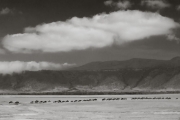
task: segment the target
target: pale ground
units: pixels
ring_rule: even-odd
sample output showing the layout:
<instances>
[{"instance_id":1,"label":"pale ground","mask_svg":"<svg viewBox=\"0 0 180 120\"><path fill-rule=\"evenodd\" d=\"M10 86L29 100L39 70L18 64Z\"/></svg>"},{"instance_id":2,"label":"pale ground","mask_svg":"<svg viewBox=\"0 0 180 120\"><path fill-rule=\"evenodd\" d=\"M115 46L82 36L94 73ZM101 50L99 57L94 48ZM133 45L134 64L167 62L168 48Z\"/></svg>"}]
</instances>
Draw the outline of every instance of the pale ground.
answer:
<instances>
[{"instance_id":1,"label":"pale ground","mask_svg":"<svg viewBox=\"0 0 180 120\"><path fill-rule=\"evenodd\" d=\"M180 94L174 94L172 95L115 95L107 96L109 95L103 96L0 96L0 120L180 120ZM52 103L52 101L57 100L73 100L77 99L79 100L88 99L90 98L96 98L99 100L97 101L74 103ZM171 97L171 100L131 100L131 97ZM120 100L118 101L102 101L100 100L105 97L113 97L113 98L117 97L121 98L122 97L126 97L129 99L125 101ZM51 103L32 104L28 103L33 100L51 100ZM18 105L9 105L9 101L16 101L18 100L22 103ZM179 98L178 100L175 98Z\"/></svg>"}]
</instances>

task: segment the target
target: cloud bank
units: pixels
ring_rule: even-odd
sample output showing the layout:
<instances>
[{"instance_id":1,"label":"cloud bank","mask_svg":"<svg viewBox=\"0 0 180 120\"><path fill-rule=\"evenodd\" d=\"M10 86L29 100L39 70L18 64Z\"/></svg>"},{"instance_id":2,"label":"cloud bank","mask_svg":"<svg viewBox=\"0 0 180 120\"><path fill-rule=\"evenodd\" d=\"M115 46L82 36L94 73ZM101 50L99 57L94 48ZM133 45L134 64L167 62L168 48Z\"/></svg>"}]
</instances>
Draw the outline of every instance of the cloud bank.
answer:
<instances>
[{"instance_id":1,"label":"cloud bank","mask_svg":"<svg viewBox=\"0 0 180 120\"><path fill-rule=\"evenodd\" d=\"M166 8L172 6L164 0L143 0L141 3L141 5L145 5L151 8L156 9L161 9Z\"/></svg>"},{"instance_id":2,"label":"cloud bank","mask_svg":"<svg viewBox=\"0 0 180 120\"><path fill-rule=\"evenodd\" d=\"M153 36L164 35L172 34L172 30L180 26L179 23L174 22L174 20L168 17L164 17L157 13L145 12L135 10L133 11L129 10L127 11L118 11L107 14L103 13L103 14L96 15L91 18L85 17L82 18L74 17L64 22L60 21L46 24L38 25L35 27L29 27L25 28L25 32L20 34L16 34L10 35L5 36L2 41L3 47L10 51L17 53L31 53L35 51L50 52L66 52L74 50L82 50L90 48L100 48L112 45L112 44L116 44L120 45L126 42L129 42L146 38Z\"/></svg>"},{"instance_id":3,"label":"cloud bank","mask_svg":"<svg viewBox=\"0 0 180 120\"><path fill-rule=\"evenodd\" d=\"M107 0L109 1L105 1L104 3L106 6L110 6L115 7L119 9L127 9L131 7L132 5L130 2L126 0L127 1L121 1L115 2L111 0Z\"/></svg>"},{"instance_id":4,"label":"cloud bank","mask_svg":"<svg viewBox=\"0 0 180 120\"><path fill-rule=\"evenodd\" d=\"M61 70L71 67L75 66L75 64L67 64L69 63L60 64L48 62L37 62L33 61L29 62L15 61L11 61L13 62L0 62L0 74L5 74L20 73L24 71L33 71L48 70Z\"/></svg>"}]
</instances>

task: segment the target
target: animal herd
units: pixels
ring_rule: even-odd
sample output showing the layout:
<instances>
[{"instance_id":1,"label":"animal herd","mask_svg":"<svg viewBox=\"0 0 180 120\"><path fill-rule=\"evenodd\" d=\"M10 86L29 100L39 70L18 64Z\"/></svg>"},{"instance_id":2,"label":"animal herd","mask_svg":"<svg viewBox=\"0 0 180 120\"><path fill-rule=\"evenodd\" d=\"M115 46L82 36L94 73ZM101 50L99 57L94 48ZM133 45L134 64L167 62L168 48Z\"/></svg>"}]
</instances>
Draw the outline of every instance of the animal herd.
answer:
<instances>
[{"instance_id":1,"label":"animal herd","mask_svg":"<svg viewBox=\"0 0 180 120\"><path fill-rule=\"evenodd\" d=\"M141 100L146 99L159 99L157 100L162 99L171 99L171 97L133 97L132 100L136 100L141 99ZM176 99L178 99L177 97Z\"/></svg>"},{"instance_id":2,"label":"animal herd","mask_svg":"<svg viewBox=\"0 0 180 120\"><path fill-rule=\"evenodd\" d=\"M14 101L10 101L9 104L13 104L18 105L19 103L19 101L13 102Z\"/></svg>"},{"instance_id":3,"label":"animal herd","mask_svg":"<svg viewBox=\"0 0 180 120\"><path fill-rule=\"evenodd\" d=\"M66 100L60 100L52 101L52 103L61 103L76 102L85 102L94 101L98 101L98 99L94 98L95 99L91 99L77 100L70 100L72 101ZM159 100L160 99L168 99L168 100L172 98L170 97L132 97L131 100L138 100L151 99L155 100L155 99ZM127 100L127 98L104 98L100 100L103 101L107 101L122 100ZM34 100L36 101L31 101L30 104L46 103L51 103L50 99L49 101L44 101ZM17 105L21 103L18 101L15 102L11 101L10 100L9 104L12 104ZM178 99L177 97L176 99Z\"/></svg>"},{"instance_id":4,"label":"animal herd","mask_svg":"<svg viewBox=\"0 0 180 120\"><path fill-rule=\"evenodd\" d=\"M106 101L117 100L127 100L127 98L103 98L102 101Z\"/></svg>"}]
</instances>

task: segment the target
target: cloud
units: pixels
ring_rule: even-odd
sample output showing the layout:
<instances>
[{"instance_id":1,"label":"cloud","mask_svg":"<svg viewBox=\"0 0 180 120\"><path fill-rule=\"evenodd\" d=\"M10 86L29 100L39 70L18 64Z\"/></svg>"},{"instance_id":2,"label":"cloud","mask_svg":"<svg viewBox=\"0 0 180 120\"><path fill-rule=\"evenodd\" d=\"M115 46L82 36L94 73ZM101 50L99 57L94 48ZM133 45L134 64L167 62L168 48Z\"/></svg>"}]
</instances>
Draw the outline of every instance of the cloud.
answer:
<instances>
[{"instance_id":1,"label":"cloud","mask_svg":"<svg viewBox=\"0 0 180 120\"><path fill-rule=\"evenodd\" d=\"M16 61L8 62L2 62L1 60L0 65L0 72L1 74L5 74L20 73L24 71L33 71L48 70L60 70L75 66L75 64L67 64L69 63L60 64L48 62L37 62L33 61L29 62Z\"/></svg>"},{"instance_id":2,"label":"cloud","mask_svg":"<svg viewBox=\"0 0 180 120\"><path fill-rule=\"evenodd\" d=\"M126 9L131 7L131 3L128 1L120 1L116 3L118 8L122 9Z\"/></svg>"},{"instance_id":3,"label":"cloud","mask_svg":"<svg viewBox=\"0 0 180 120\"><path fill-rule=\"evenodd\" d=\"M178 7L177 5L177 10L179 10L180 12L180 4Z\"/></svg>"},{"instance_id":4,"label":"cloud","mask_svg":"<svg viewBox=\"0 0 180 120\"><path fill-rule=\"evenodd\" d=\"M173 29L180 27L179 23L174 22L174 20L170 18L161 16L160 14L156 13L138 11L138 10L131 11L130 9L126 11L118 11L107 14L103 13L103 14L96 15L91 18L85 17L82 18L74 17L64 22L60 21L46 24L38 25L35 27L31 27L25 28L25 32L20 34L16 34L10 35L5 36L2 41L3 47L10 51L17 53L30 53L35 51L52 52L66 52L74 50L82 50L90 48L100 48L112 45L112 44L116 44L120 45L126 42L129 42L146 38L153 36L164 35L171 34Z\"/></svg>"},{"instance_id":5,"label":"cloud","mask_svg":"<svg viewBox=\"0 0 180 120\"><path fill-rule=\"evenodd\" d=\"M104 4L107 6L111 6L115 7L119 9L126 9L131 7L132 5L129 1L125 0L127 1L121 1L115 2L111 0L107 0L109 1L105 1Z\"/></svg>"},{"instance_id":6,"label":"cloud","mask_svg":"<svg viewBox=\"0 0 180 120\"><path fill-rule=\"evenodd\" d=\"M11 14L12 12L12 10L6 7L7 8L3 8L0 12L1 15Z\"/></svg>"},{"instance_id":7,"label":"cloud","mask_svg":"<svg viewBox=\"0 0 180 120\"><path fill-rule=\"evenodd\" d=\"M142 2L141 0L141 5L145 5L154 9L161 9L166 8L172 6L164 0L143 0Z\"/></svg>"},{"instance_id":8,"label":"cloud","mask_svg":"<svg viewBox=\"0 0 180 120\"><path fill-rule=\"evenodd\" d=\"M169 34L168 36L167 34L167 39L170 40L175 40L179 42L180 40L180 38L177 37L173 34Z\"/></svg>"},{"instance_id":9,"label":"cloud","mask_svg":"<svg viewBox=\"0 0 180 120\"><path fill-rule=\"evenodd\" d=\"M107 6L111 6L113 3L113 1L111 0L107 0L109 1L106 1L103 3Z\"/></svg>"},{"instance_id":10,"label":"cloud","mask_svg":"<svg viewBox=\"0 0 180 120\"><path fill-rule=\"evenodd\" d=\"M15 9L11 9L6 7L7 8L3 8L0 12L0 15L5 15L12 14L10 15L15 14L24 14L22 12Z\"/></svg>"},{"instance_id":11,"label":"cloud","mask_svg":"<svg viewBox=\"0 0 180 120\"><path fill-rule=\"evenodd\" d=\"M5 54L5 50L0 48L0 54Z\"/></svg>"}]
</instances>

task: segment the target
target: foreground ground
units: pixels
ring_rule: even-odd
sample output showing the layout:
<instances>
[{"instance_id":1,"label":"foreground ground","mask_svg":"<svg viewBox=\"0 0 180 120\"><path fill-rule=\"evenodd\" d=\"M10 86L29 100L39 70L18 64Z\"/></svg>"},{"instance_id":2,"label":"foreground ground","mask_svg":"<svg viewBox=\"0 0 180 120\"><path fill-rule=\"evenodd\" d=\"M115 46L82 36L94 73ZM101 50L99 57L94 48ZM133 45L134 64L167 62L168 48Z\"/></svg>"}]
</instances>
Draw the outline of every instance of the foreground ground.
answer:
<instances>
[{"instance_id":1,"label":"foreground ground","mask_svg":"<svg viewBox=\"0 0 180 120\"><path fill-rule=\"evenodd\" d=\"M0 120L180 120L180 94L174 94L172 95L127 95L123 96L118 95L114 96L0 96ZM57 100L69 100L69 101L77 99L81 100L90 98L97 98L97 101L82 102L74 103L53 103L52 101ZM171 99L165 100L167 99L153 100L131 100L132 97L147 97L171 97ZM107 98L110 97L119 97L117 98L126 97L128 100L106 101L102 101L102 98ZM29 104L29 102L36 99L41 100L52 100L48 103ZM21 104L17 105L10 104L7 102L11 101L15 101L19 100Z\"/></svg>"}]
</instances>

